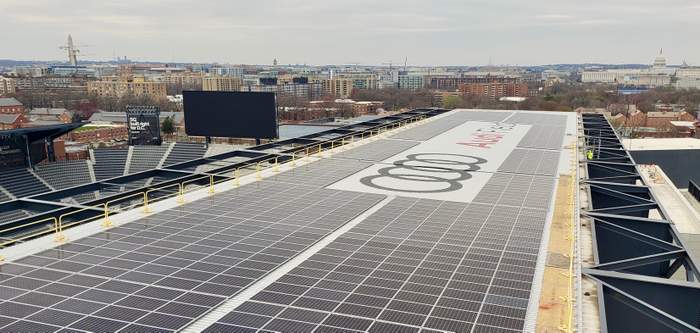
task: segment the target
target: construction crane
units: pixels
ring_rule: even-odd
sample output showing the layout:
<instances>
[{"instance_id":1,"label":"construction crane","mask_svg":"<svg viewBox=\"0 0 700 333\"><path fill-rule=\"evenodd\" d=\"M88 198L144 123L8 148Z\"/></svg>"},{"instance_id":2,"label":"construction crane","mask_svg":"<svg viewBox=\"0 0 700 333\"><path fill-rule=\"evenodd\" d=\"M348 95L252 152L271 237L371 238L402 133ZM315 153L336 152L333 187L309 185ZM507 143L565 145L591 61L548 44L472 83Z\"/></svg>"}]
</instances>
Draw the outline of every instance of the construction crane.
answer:
<instances>
[{"instance_id":1,"label":"construction crane","mask_svg":"<svg viewBox=\"0 0 700 333\"><path fill-rule=\"evenodd\" d=\"M71 35L69 34L68 36L66 45L60 46L59 45L59 49L67 50L68 58L68 60L71 66L77 66L77 56L80 51L77 47L89 47L89 45L74 45L73 40Z\"/></svg>"}]
</instances>

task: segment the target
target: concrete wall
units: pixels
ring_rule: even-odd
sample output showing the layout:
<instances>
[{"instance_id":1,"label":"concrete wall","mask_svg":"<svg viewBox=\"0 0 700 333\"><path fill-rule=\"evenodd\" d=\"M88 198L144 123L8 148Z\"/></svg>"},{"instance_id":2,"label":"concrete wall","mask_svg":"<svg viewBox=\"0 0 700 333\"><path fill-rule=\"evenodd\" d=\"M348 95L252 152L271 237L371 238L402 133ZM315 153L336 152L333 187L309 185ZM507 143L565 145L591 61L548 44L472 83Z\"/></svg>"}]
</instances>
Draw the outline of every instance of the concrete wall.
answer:
<instances>
[{"instance_id":1,"label":"concrete wall","mask_svg":"<svg viewBox=\"0 0 700 333\"><path fill-rule=\"evenodd\" d=\"M688 188L689 179L692 179L696 184L700 184L700 149L687 149L683 150L656 150L630 151L632 156L638 164L655 164L661 167L666 174L673 182L677 188Z\"/></svg>"}]
</instances>

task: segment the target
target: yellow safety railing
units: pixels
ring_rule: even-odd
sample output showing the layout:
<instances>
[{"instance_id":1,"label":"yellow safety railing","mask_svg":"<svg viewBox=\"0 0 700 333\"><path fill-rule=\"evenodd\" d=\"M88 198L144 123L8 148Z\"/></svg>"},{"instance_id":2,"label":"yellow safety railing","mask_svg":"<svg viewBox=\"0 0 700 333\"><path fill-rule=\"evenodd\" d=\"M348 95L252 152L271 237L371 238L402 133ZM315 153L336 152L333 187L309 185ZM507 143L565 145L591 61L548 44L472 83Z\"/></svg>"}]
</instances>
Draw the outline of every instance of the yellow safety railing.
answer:
<instances>
[{"instance_id":1,"label":"yellow safety railing","mask_svg":"<svg viewBox=\"0 0 700 333\"><path fill-rule=\"evenodd\" d=\"M84 208L64 214L60 215L56 222L56 230L54 240L59 243L64 243L67 239L63 232L63 228L69 227L80 224L90 221L98 219L103 216L103 212L100 208L101 206L105 206L105 204L100 204L93 207L88 207ZM64 218L88 211L93 211L94 208L95 215L81 220L75 221L70 222L66 224L64 222Z\"/></svg>"},{"instance_id":2,"label":"yellow safety railing","mask_svg":"<svg viewBox=\"0 0 700 333\"><path fill-rule=\"evenodd\" d=\"M215 185L232 180L235 187L240 186L241 170L255 167L256 179L262 179L263 165L271 166L274 173L280 172L279 155L265 160L252 163L236 168L233 172L233 179L224 178L215 181L215 175L205 175L185 181L136 193L123 197L108 201L93 207L89 207L70 212L62 215L57 218L51 217L6 229L0 231L3 234L47 222L52 222L50 227L40 229L31 233L21 235L15 238L0 242L0 249L25 240L45 235L54 232L56 241L61 242L67 240L63 234L63 229L102 217L103 221L102 226L106 228L113 226L110 216L122 211L142 206L144 213L151 213L150 205L154 200L159 201L177 196L177 203L185 203L184 194L203 188L208 186L210 194L215 192ZM364 131L359 134L361 141L368 137L378 137L386 131L420 121L427 117L421 115L407 120ZM317 155L324 158L324 142L319 144L307 147L291 154L291 165L296 166L298 160L308 160L309 156ZM353 146L356 140L357 133L350 136L332 140L327 150L332 150L338 147ZM96 215L81 220L64 223L65 218L87 211L95 208ZM157 192L162 192L167 189L177 187L177 191L151 199L148 195ZM134 202L125 206L121 203L135 198L140 198L140 200L130 200ZM209 180L205 185L191 186L203 180ZM115 211L114 206L120 206Z\"/></svg>"},{"instance_id":3,"label":"yellow safety railing","mask_svg":"<svg viewBox=\"0 0 700 333\"><path fill-rule=\"evenodd\" d=\"M202 188L206 186L212 187L213 185L211 179L213 178L209 175L203 175L203 176L195 178L182 182L181 184L183 195L186 193L194 191ZM196 185L195 183L205 179L209 179L209 183L207 185L197 186L188 189L187 186L190 185Z\"/></svg>"},{"instance_id":4,"label":"yellow safety railing","mask_svg":"<svg viewBox=\"0 0 700 333\"><path fill-rule=\"evenodd\" d=\"M108 212L112 212L109 209L110 206L115 203L125 201L128 199L135 198L142 198L144 194L144 192L139 192L127 196L108 201L105 204L105 208ZM118 205L120 206L119 210L122 210L134 208L140 205L135 203L122 208L122 204ZM102 224L104 224L107 226L111 226L111 222L106 222Z\"/></svg>"},{"instance_id":5,"label":"yellow safety railing","mask_svg":"<svg viewBox=\"0 0 700 333\"><path fill-rule=\"evenodd\" d=\"M2 233L10 233L18 230L22 228L26 228L32 226L36 226L44 223L49 227L40 228L36 231L29 234L25 234L18 237L0 242L0 249L4 248L10 245L13 245L24 240L41 236L48 234L57 230L58 223L56 217L50 217L39 220L2 230Z\"/></svg>"},{"instance_id":6,"label":"yellow safety railing","mask_svg":"<svg viewBox=\"0 0 700 333\"><path fill-rule=\"evenodd\" d=\"M149 207L149 194L157 192L164 192L168 189L175 187L177 187L177 191L173 193L166 194L157 198L159 200L164 200L178 195L178 202L184 202L182 186L182 183L176 183L161 187L150 189L144 192L144 212L148 213L152 212Z\"/></svg>"}]
</instances>

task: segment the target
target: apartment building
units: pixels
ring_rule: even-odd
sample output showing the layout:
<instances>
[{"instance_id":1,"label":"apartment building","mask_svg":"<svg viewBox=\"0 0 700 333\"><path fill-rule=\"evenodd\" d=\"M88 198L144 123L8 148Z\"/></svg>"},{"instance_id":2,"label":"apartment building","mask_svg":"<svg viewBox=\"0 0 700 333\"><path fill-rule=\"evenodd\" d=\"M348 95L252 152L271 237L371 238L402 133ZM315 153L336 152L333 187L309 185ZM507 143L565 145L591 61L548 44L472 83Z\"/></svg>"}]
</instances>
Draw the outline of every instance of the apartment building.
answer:
<instances>
[{"instance_id":1,"label":"apartment building","mask_svg":"<svg viewBox=\"0 0 700 333\"><path fill-rule=\"evenodd\" d=\"M463 94L469 96L480 96L492 99L497 99L503 97L528 97L528 87L526 84L506 83L475 83L473 84L465 84L459 86L459 91Z\"/></svg>"},{"instance_id":2,"label":"apartment building","mask_svg":"<svg viewBox=\"0 0 700 333\"><path fill-rule=\"evenodd\" d=\"M113 77L107 80L87 82L88 91L89 93L104 97L121 97L126 95L143 96L149 96L156 99L163 99L167 97L166 88L166 83L162 82L156 82L146 81L143 77L123 78L115 78Z\"/></svg>"},{"instance_id":3,"label":"apartment building","mask_svg":"<svg viewBox=\"0 0 700 333\"><path fill-rule=\"evenodd\" d=\"M239 91L241 87L241 79L237 77L227 76L212 76L208 77L204 77L202 80L202 90L207 91Z\"/></svg>"}]
</instances>

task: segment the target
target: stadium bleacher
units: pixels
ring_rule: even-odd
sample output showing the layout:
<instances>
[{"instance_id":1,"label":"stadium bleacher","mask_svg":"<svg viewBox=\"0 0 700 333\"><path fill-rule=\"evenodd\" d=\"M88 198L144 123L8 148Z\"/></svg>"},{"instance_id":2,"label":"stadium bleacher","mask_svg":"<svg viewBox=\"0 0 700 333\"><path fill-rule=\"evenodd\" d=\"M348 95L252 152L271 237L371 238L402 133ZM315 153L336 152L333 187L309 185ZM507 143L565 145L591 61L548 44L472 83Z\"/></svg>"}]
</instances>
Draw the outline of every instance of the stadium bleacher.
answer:
<instances>
[{"instance_id":1,"label":"stadium bleacher","mask_svg":"<svg viewBox=\"0 0 700 333\"><path fill-rule=\"evenodd\" d=\"M5 193L4 191L0 190L0 202L3 202L8 201L13 199Z\"/></svg>"},{"instance_id":2,"label":"stadium bleacher","mask_svg":"<svg viewBox=\"0 0 700 333\"><path fill-rule=\"evenodd\" d=\"M128 153L128 149L121 148L119 149L98 149L94 150L94 156L95 160L94 168L96 180L101 180L121 176L123 175Z\"/></svg>"},{"instance_id":3,"label":"stadium bleacher","mask_svg":"<svg viewBox=\"0 0 700 333\"><path fill-rule=\"evenodd\" d=\"M23 210L15 210L11 211L5 212L0 212L0 221L11 221L13 220L30 216L30 214L29 214Z\"/></svg>"},{"instance_id":4,"label":"stadium bleacher","mask_svg":"<svg viewBox=\"0 0 700 333\"><path fill-rule=\"evenodd\" d=\"M69 161L61 161L53 163L40 164L36 166L36 173L49 184L58 190L89 183L93 181L90 175L88 160L71 160ZM72 197L78 202L83 202L95 199L94 193L86 193Z\"/></svg>"},{"instance_id":5,"label":"stadium bleacher","mask_svg":"<svg viewBox=\"0 0 700 333\"><path fill-rule=\"evenodd\" d=\"M0 185L13 195L18 198L29 196L49 191L52 190L48 187L32 173L27 168L20 168L18 169L12 169L4 171L2 177L0 177Z\"/></svg>"},{"instance_id":6,"label":"stadium bleacher","mask_svg":"<svg viewBox=\"0 0 700 333\"><path fill-rule=\"evenodd\" d=\"M187 161L204 157L207 150L203 144L191 143L175 143L170 153L163 164L163 166L173 165Z\"/></svg>"},{"instance_id":7,"label":"stadium bleacher","mask_svg":"<svg viewBox=\"0 0 700 333\"><path fill-rule=\"evenodd\" d=\"M133 146L132 156L129 165L130 165L128 173L131 174L155 168L159 165L163 157L167 150L168 146Z\"/></svg>"},{"instance_id":8,"label":"stadium bleacher","mask_svg":"<svg viewBox=\"0 0 700 333\"><path fill-rule=\"evenodd\" d=\"M89 167L86 160L70 160L68 161L62 161L37 165L36 170L37 174L43 178L48 183L56 189L62 189L80 185L94 181L90 178Z\"/></svg>"}]
</instances>

